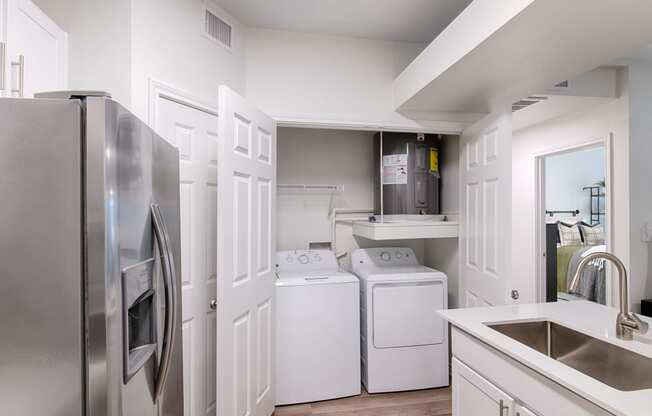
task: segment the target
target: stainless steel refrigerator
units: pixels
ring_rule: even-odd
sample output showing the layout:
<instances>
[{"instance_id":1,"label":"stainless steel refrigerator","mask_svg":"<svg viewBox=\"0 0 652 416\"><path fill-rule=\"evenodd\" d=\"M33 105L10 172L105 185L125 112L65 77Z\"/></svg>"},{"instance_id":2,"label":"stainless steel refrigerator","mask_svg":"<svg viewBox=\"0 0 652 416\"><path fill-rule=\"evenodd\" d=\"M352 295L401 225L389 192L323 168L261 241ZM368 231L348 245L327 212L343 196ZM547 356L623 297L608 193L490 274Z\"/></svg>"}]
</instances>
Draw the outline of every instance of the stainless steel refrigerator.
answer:
<instances>
[{"instance_id":1,"label":"stainless steel refrigerator","mask_svg":"<svg viewBox=\"0 0 652 416\"><path fill-rule=\"evenodd\" d=\"M0 99L0 414L23 416L155 416L183 416L180 267L179 152L118 103L99 93L71 93L35 99Z\"/></svg>"}]
</instances>

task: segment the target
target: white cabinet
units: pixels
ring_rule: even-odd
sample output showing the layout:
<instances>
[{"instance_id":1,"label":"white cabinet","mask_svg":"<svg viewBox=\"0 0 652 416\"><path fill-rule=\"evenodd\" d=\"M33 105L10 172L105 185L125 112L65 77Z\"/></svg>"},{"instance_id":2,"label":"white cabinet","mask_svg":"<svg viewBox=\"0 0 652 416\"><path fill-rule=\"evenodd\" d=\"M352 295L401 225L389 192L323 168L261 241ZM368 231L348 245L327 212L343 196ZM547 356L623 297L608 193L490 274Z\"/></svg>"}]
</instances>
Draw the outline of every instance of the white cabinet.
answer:
<instances>
[{"instance_id":1,"label":"white cabinet","mask_svg":"<svg viewBox=\"0 0 652 416\"><path fill-rule=\"evenodd\" d=\"M557 416L561 415L584 416L613 416L610 413L516 361L488 346L481 341L453 326L451 330L452 350L452 370L453 416Z\"/></svg>"},{"instance_id":2,"label":"white cabinet","mask_svg":"<svg viewBox=\"0 0 652 416\"><path fill-rule=\"evenodd\" d=\"M0 0L0 15L2 31L5 34L0 52L4 52L0 58L0 64L4 70L0 72L0 89L4 90L2 96L31 98L35 92L66 89L67 85L67 59L68 55L67 34L33 3L29 0Z\"/></svg>"},{"instance_id":3,"label":"white cabinet","mask_svg":"<svg viewBox=\"0 0 652 416\"><path fill-rule=\"evenodd\" d=\"M469 367L464 364L455 358L452 359L453 396L452 400L453 406L453 416L539 416L533 412Z\"/></svg>"},{"instance_id":4,"label":"white cabinet","mask_svg":"<svg viewBox=\"0 0 652 416\"><path fill-rule=\"evenodd\" d=\"M514 406L514 401L511 397L467 366L455 358L452 358L452 390L453 396L452 403L454 416L509 416L511 410Z\"/></svg>"}]
</instances>

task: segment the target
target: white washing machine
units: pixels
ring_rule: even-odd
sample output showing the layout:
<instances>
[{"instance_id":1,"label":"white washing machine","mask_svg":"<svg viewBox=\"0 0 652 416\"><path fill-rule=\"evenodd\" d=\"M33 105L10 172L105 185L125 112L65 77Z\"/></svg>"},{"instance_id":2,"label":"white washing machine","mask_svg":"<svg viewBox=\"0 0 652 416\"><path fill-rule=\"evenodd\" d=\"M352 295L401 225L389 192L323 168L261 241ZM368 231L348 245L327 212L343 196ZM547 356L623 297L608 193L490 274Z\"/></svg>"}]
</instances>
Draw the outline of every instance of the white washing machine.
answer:
<instances>
[{"instance_id":1,"label":"white washing machine","mask_svg":"<svg viewBox=\"0 0 652 416\"><path fill-rule=\"evenodd\" d=\"M319 401L361 394L359 335L360 331L359 280L352 274L341 271L333 252L326 250L311 251L283 251L277 253L276 312L276 405Z\"/></svg>"},{"instance_id":2,"label":"white washing machine","mask_svg":"<svg viewBox=\"0 0 652 416\"><path fill-rule=\"evenodd\" d=\"M445 274L420 264L411 248L370 248L353 251L351 260L354 273L360 278L361 336L361 351L362 381L368 392L372 393L424 389L449 385L448 342L448 328L445 322L435 311L447 308L447 278Z\"/></svg>"}]
</instances>

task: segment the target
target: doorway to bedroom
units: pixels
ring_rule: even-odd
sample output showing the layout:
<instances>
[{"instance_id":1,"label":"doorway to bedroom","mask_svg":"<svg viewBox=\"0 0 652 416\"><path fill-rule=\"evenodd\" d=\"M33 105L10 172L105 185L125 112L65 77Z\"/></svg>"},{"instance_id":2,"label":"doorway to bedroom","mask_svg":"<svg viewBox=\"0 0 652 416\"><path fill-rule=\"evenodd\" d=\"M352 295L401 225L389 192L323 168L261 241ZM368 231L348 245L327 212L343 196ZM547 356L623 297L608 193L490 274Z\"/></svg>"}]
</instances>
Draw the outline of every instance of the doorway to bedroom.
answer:
<instances>
[{"instance_id":1,"label":"doorway to bedroom","mask_svg":"<svg viewBox=\"0 0 652 416\"><path fill-rule=\"evenodd\" d=\"M587 300L603 304L608 304L607 269L604 260L596 260L581 271L579 288L569 291L570 282L577 271L579 262L588 254L598 251L607 251L608 227L608 174L607 151L604 141L590 145L541 156L538 161L538 174L540 187L539 198L539 221L541 229L539 243L544 255L540 270L540 282L545 285L546 302Z\"/></svg>"}]
</instances>

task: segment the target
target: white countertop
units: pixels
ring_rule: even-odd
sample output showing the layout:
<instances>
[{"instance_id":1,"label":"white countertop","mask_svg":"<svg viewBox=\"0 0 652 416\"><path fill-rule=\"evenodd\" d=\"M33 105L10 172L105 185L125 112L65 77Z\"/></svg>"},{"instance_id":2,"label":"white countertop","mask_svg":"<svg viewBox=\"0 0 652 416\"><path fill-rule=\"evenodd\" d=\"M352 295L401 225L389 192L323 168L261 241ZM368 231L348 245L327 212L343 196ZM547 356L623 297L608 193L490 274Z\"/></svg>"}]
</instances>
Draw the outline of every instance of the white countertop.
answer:
<instances>
[{"instance_id":1,"label":"white countertop","mask_svg":"<svg viewBox=\"0 0 652 416\"><path fill-rule=\"evenodd\" d=\"M652 331L644 337L638 336L632 341L624 341L617 339L615 331L618 310L586 301L548 303L445 310L438 312L453 325L537 372L612 413L619 416L652 416L652 389L629 392L619 391L536 351L519 342L488 327L485 323L497 323L509 321L549 320L586 334L593 336L648 357L652 359ZM652 319L641 317L646 320L652 324Z\"/></svg>"}]
</instances>

